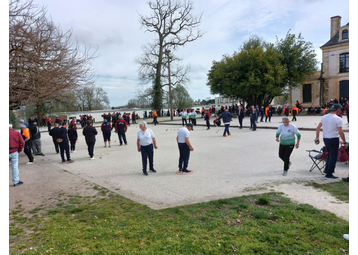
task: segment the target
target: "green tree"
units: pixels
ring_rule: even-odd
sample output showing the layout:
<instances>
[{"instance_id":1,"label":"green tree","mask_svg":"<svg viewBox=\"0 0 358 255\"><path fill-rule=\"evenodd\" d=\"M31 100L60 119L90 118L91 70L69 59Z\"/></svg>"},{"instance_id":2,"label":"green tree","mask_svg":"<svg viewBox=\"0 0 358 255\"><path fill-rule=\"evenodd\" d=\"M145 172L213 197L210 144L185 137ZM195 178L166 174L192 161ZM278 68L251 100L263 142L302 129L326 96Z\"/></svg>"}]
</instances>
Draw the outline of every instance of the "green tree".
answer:
<instances>
[{"instance_id":1,"label":"green tree","mask_svg":"<svg viewBox=\"0 0 358 255\"><path fill-rule=\"evenodd\" d=\"M192 107L193 105L194 100L191 98L188 92L185 87L181 85L177 85L172 91L173 99L173 107L177 109L177 108L182 109L187 109Z\"/></svg>"},{"instance_id":2,"label":"green tree","mask_svg":"<svg viewBox=\"0 0 358 255\"><path fill-rule=\"evenodd\" d=\"M303 83L308 75L318 70L316 56L313 46L311 42L306 42L302 36L300 32L298 36L292 34L288 31L285 38L280 40L276 37L276 43L275 47L281 54L281 63L285 69L285 74L284 82L289 88L296 87Z\"/></svg>"},{"instance_id":3,"label":"green tree","mask_svg":"<svg viewBox=\"0 0 358 255\"><path fill-rule=\"evenodd\" d=\"M281 95L284 89L283 81L284 75L284 68L280 61L281 55L275 48L273 44L266 43L261 39L256 36L252 36L249 41L244 43L239 52L235 52L232 56L224 56L220 62L214 61L211 69L208 74L208 82L207 84L210 88L212 94L219 94L236 100L240 99L250 104L268 105L275 96Z\"/></svg>"}]
</instances>

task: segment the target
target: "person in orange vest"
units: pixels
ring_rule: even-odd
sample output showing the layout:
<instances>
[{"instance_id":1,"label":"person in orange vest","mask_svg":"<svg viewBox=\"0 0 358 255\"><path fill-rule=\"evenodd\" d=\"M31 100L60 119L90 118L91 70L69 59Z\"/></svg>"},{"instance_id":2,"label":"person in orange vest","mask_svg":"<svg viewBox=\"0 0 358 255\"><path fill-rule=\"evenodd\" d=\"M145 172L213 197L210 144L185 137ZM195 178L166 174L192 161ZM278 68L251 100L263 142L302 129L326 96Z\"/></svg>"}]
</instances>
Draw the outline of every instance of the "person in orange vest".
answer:
<instances>
[{"instance_id":1,"label":"person in orange vest","mask_svg":"<svg viewBox=\"0 0 358 255\"><path fill-rule=\"evenodd\" d=\"M154 125L159 124L157 120L157 115L158 117L157 112L155 109L153 112L153 123Z\"/></svg>"},{"instance_id":2,"label":"person in orange vest","mask_svg":"<svg viewBox=\"0 0 358 255\"><path fill-rule=\"evenodd\" d=\"M285 106L283 110L284 115L287 117L289 116L290 111L289 106Z\"/></svg>"},{"instance_id":3,"label":"person in orange vest","mask_svg":"<svg viewBox=\"0 0 358 255\"><path fill-rule=\"evenodd\" d=\"M298 108L295 106L294 105L291 109L291 112L293 116L292 121L297 121L296 116L297 113L298 115Z\"/></svg>"},{"instance_id":4,"label":"person in orange vest","mask_svg":"<svg viewBox=\"0 0 358 255\"><path fill-rule=\"evenodd\" d=\"M267 122L267 118L269 118L269 122L271 122L272 112L272 107L270 103L265 109L265 117L266 115L265 120L265 122Z\"/></svg>"}]
</instances>

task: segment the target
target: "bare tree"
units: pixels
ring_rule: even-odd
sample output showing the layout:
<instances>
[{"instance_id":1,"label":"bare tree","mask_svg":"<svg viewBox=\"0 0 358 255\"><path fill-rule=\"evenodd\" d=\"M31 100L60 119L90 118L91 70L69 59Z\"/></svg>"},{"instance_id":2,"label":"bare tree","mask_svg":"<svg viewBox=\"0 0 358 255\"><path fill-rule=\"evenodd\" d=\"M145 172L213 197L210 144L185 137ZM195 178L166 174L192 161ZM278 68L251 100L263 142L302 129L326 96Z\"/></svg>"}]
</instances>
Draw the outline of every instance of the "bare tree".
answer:
<instances>
[{"instance_id":1,"label":"bare tree","mask_svg":"<svg viewBox=\"0 0 358 255\"><path fill-rule=\"evenodd\" d=\"M175 51L178 47L183 46L187 43L194 41L202 36L202 32L198 28L201 22L202 14L198 17L194 17L191 13L193 9L193 4L191 1L171 0L157 0L148 3L149 6L152 12L149 17L140 14L140 22L142 26L146 28L145 32L156 33L157 38L153 44L146 48L144 48L144 54L142 60L145 60L141 63L148 66L150 68L154 68L155 72L153 88L153 108L158 109L162 108L163 91L162 90L162 75L164 74L163 69L165 66L165 58L164 51L167 50ZM145 70L144 73L148 74L149 70ZM155 61L151 61L153 57Z\"/></svg>"},{"instance_id":2,"label":"bare tree","mask_svg":"<svg viewBox=\"0 0 358 255\"><path fill-rule=\"evenodd\" d=\"M90 61L95 57L96 51L90 53L91 49L85 45L82 49L77 42L73 42L72 37L72 31L63 32L59 27L54 25L51 19L47 17L46 10L36 6L30 1L23 3L18 0L11 0L9 6L9 105L10 109L16 108L20 106L32 103L36 103L38 110L38 115L42 117L42 109L41 105L51 100L56 100L61 94L72 91L79 86L93 84L96 79Z\"/></svg>"},{"instance_id":3,"label":"bare tree","mask_svg":"<svg viewBox=\"0 0 358 255\"><path fill-rule=\"evenodd\" d=\"M77 89L76 88L75 94L76 104L82 111L87 110L96 110L100 109L109 108L110 104L107 92L104 91L103 88L92 85L88 85L86 86L82 86Z\"/></svg>"}]
</instances>

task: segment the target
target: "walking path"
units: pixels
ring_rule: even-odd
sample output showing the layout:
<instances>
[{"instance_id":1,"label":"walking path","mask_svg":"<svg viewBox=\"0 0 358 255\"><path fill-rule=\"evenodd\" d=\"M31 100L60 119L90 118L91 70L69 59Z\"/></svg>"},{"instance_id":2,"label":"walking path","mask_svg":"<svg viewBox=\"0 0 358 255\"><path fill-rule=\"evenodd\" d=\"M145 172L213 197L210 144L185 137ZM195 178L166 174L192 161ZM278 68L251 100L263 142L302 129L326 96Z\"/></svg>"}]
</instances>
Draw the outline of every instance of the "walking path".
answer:
<instances>
[{"instance_id":1,"label":"walking path","mask_svg":"<svg viewBox=\"0 0 358 255\"><path fill-rule=\"evenodd\" d=\"M190 140L194 148L189 163L189 169L195 171L189 175L177 175L178 153L176 134L181 125L181 120L170 121L159 118L160 125L155 126L148 124L156 136L158 148L155 152L154 166L158 173L149 172L149 176L143 176L141 169L141 157L136 148L136 135L139 129L138 124L132 124L129 128L127 134L128 146L119 146L117 134L112 131L112 148L103 148L104 143L98 122L96 125L98 132L95 148L95 160L89 160L86 144L81 129L78 130L79 138L76 148L76 153L71 154L72 164L61 164L60 155L56 154L46 128L42 128L42 147L46 157L36 156L35 164L26 166L27 158L25 154L21 153L19 162L20 178L25 184L18 187L10 187L10 209L16 207L16 201L22 200L23 207L34 209L41 199L50 198L61 192L82 192L83 195L90 194L91 190L87 184L99 185L135 201L155 209L159 209L225 198L276 191L282 192L297 202L310 204L320 209L327 210L344 219L349 220L349 204L337 201L330 194L305 185L312 182L328 183L317 169L309 173L312 162L308 156L308 149L320 149L323 145L315 145L313 141L316 135L313 131L321 118L316 116L298 116L295 125L301 129L302 136L300 148L294 150L291 157L292 165L287 176L282 176L283 163L278 157L278 144L275 140L275 130L282 119L275 116L270 123L259 123L257 131L252 133L248 128L238 129L236 119L231 124L231 137L222 137L223 127L213 127L207 131L203 119L197 119L198 125L190 135ZM337 162L336 175L347 178L349 167L343 163ZM349 140L349 127L344 124L348 142ZM244 127L248 126L249 118L244 118ZM8 182L11 183L11 169Z\"/></svg>"}]
</instances>

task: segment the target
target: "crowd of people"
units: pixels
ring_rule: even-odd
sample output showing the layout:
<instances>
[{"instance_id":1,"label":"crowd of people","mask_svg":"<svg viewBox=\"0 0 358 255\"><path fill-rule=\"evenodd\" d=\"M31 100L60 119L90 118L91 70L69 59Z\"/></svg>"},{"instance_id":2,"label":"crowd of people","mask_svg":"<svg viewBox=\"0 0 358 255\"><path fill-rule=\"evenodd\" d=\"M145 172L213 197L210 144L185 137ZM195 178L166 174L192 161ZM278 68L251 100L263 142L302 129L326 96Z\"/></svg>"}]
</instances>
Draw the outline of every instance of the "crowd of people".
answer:
<instances>
[{"instance_id":1,"label":"crowd of people","mask_svg":"<svg viewBox=\"0 0 358 255\"><path fill-rule=\"evenodd\" d=\"M189 141L189 131L195 130L197 115L201 113L209 130L210 126L210 119L214 114L215 118L213 124L219 126L224 123L223 137L230 136L230 123L234 117L238 119L240 129L242 129L242 122L246 115L250 117L250 130L255 131L257 122L271 122L271 118L276 109L271 104L265 107L236 105L232 106L222 106L217 111L214 106L207 109L203 108L197 113L194 109L178 109L173 111L181 117L183 128L179 130L177 137L179 152L179 171L185 173L191 172L187 170L190 152L193 148ZM53 142L56 154L60 154L62 163L72 163L71 154L76 152L76 144L78 136L76 123L81 123L82 133L85 138L90 159L94 159L94 149L96 141L97 130L93 125L94 120L91 115L84 114L78 119L63 120L57 115L53 124L51 118L44 116L42 126L55 126L48 130ZM276 111L278 115L283 115L282 122L276 133L276 140L280 142L279 151L279 156L284 162L284 175L286 175L291 164L289 159L294 147L298 148L301 135L297 128L289 121L297 121L296 117L303 109L297 100L296 105L290 108L288 104L283 105L282 111ZM103 121L101 128L105 148L111 147L111 135L113 128L118 136L120 146L128 144L126 134L130 124L135 124L139 117L134 111L130 114L125 112L121 114L118 112L103 114ZM45 156L42 150L38 119L36 116L29 118L28 124L20 119L20 133L22 140L19 144L28 158L27 164L34 164L34 156ZM153 164L154 149L158 149L153 131L147 127L147 122L143 121L139 125L140 130L137 135L137 149L141 152L143 174L148 175L147 168L147 158L149 161L149 170L155 172ZM346 99L344 105L335 103L331 104L330 114L323 117L317 130L323 127L324 141L331 154L335 155L336 139L333 146L330 141L332 134L327 135L327 123L326 119L333 114L336 125L333 129L338 130L338 134L346 144L342 128L341 112L346 111L348 119L349 103ZM151 116L153 120L152 124L157 125L158 111L152 110L148 116L146 111L143 112L143 120ZM337 178L332 175L332 163L328 160L330 169L326 171L326 178ZM15 186L20 183L17 176L18 170L14 169L13 174L13 182ZM15 153L14 148L10 149L10 154ZM333 133L334 138L337 138L337 134ZM10 156L11 163L14 156ZM292 120L288 119L291 113ZM316 142L319 137L317 132ZM19 140L14 136L15 141ZM17 149L18 153L22 150ZM297 144L295 138L297 135Z\"/></svg>"}]
</instances>

